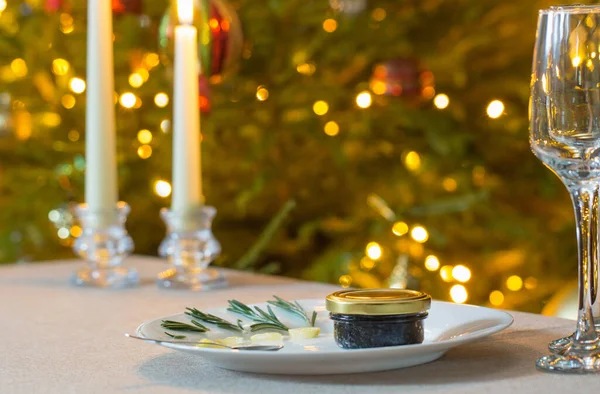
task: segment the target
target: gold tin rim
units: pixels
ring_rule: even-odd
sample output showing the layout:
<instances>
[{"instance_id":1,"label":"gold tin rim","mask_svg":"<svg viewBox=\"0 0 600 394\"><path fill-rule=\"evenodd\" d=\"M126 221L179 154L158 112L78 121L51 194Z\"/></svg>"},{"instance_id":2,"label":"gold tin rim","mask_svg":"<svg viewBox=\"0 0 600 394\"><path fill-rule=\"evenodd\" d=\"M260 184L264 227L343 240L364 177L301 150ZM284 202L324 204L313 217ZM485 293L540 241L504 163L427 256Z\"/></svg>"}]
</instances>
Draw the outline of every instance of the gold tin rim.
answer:
<instances>
[{"instance_id":1,"label":"gold tin rim","mask_svg":"<svg viewBox=\"0 0 600 394\"><path fill-rule=\"evenodd\" d=\"M429 310L431 303L431 297L427 294L419 291L400 289L354 289L352 290L344 290L335 292L326 297L326 309L333 313L363 315L399 315L423 313Z\"/></svg>"}]
</instances>

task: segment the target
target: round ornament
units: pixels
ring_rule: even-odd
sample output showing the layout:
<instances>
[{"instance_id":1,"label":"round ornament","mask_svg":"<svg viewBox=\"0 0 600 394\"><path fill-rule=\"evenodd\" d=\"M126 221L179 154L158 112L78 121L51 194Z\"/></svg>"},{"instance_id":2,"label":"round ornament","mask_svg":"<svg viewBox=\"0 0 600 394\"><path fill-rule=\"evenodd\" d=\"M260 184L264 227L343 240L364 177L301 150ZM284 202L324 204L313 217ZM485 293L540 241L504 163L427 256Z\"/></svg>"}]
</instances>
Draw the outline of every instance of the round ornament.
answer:
<instances>
[{"instance_id":1,"label":"round ornament","mask_svg":"<svg viewBox=\"0 0 600 394\"><path fill-rule=\"evenodd\" d=\"M196 0L194 4L194 25L198 30L198 50L202 74L207 77L226 74L233 70L240 59L243 43L243 37L240 23L236 13L224 0ZM168 60L172 58L174 33L174 27L177 22L174 17L175 13L172 6L165 13L159 27L159 45Z\"/></svg>"},{"instance_id":2,"label":"round ornament","mask_svg":"<svg viewBox=\"0 0 600 394\"><path fill-rule=\"evenodd\" d=\"M416 60L408 58L399 58L380 63L375 66L370 82L371 89L374 93L382 95L399 96L414 102L418 102L431 99L435 94L433 73L425 68Z\"/></svg>"},{"instance_id":3,"label":"round ornament","mask_svg":"<svg viewBox=\"0 0 600 394\"><path fill-rule=\"evenodd\" d=\"M129 14L133 14L138 15L142 14L142 0L112 0L112 10L115 15Z\"/></svg>"}]
</instances>

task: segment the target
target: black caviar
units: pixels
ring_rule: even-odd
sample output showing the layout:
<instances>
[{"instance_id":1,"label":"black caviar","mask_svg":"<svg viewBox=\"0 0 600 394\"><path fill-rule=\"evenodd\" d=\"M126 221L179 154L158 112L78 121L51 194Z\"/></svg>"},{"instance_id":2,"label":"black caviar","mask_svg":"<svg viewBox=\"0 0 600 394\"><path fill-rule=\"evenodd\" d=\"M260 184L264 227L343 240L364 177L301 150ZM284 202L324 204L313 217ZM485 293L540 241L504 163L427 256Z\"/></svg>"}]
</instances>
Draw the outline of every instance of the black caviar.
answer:
<instances>
[{"instance_id":1,"label":"black caviar","mask_svg":"<svg viewBox=\"0 0 600 394\"><path fill-rule=\"evenodd\" d=\"M347 349L355 349L405 345L422 343L424 339L424 320L428 315L431 299L429 295L418 291L399 289L365 289L363 290L349 290L339 291L328 296L326 300L326 305L334 324L334 337L337 344L341 347Z\"/></svg>"}]
</instances>

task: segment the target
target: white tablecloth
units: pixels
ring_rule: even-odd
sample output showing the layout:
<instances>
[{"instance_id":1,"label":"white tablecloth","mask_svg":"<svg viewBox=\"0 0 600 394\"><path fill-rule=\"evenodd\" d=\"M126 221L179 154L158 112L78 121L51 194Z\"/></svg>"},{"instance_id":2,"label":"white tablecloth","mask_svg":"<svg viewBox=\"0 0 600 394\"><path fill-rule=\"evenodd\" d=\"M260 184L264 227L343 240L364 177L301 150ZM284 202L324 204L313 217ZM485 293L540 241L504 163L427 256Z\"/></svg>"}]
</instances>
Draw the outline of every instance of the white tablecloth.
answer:
<instances>
[{"instance_id":1,"label":"white tablecloth","mask_svg":"<svg viewBox=\"0 0 600 394\"><path fill-rule=\"evenodd\" d=\"M600 376L568 376L540 373L534 367L535 360L544 353L550 340L569 333L574 327L573 321L514 312L515 324L506 331L476 343L456 348L437 362L407 369L377 373L329 376L284 376L238 373L212 367L198 357L125 338L124 332L133 332L140 323L150 319L182 311L185 306L193 305L202 308L225 305L227 299L242 299L250 303L263 301L276 294L289 299L323 297L336 288L328 285L228 271L231 288L202 293L160 290L153 285L154 276L166 266L162 260L145 257L131 257L127 263L138 268L143 279L142 287L136 289L117 291L75 288L67 285L67 277L81 263L73 261L0 266L0 394L62 393L251 393L272 394L383 393L527 393L592 392L600 389Z\"/></svg>"}]
</instances>

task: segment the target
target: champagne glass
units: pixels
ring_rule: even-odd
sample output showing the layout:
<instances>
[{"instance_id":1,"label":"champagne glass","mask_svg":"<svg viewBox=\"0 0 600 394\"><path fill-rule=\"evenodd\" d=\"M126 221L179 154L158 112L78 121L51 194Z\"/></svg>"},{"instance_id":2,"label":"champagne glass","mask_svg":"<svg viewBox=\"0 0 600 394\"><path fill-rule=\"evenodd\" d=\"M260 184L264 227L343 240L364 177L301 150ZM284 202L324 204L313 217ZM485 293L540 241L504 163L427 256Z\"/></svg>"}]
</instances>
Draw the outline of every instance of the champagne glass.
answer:
<instances>
[{"instance_id":1,"label":"champagne glass","mask_svg":"<svg viewBox=\"0 0 600 394\"><path fill-rule=\"evenodd\" d=\"M578 252L578 291L579 295L578 318L575 333L561 342L564 346L559 353L542 357L537 362L537 368L544 371L580 373L600 372L600 341L594 325L592 307L597 298L598 262L599 258L598 239L600 182L600 6L560 6L540 11L534 53L530 105L530 144L535 155L560 178L567 188L572 199L576 217Z\"/></svg>"}]
</instances>

